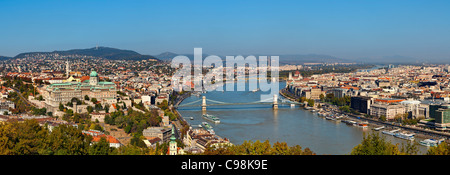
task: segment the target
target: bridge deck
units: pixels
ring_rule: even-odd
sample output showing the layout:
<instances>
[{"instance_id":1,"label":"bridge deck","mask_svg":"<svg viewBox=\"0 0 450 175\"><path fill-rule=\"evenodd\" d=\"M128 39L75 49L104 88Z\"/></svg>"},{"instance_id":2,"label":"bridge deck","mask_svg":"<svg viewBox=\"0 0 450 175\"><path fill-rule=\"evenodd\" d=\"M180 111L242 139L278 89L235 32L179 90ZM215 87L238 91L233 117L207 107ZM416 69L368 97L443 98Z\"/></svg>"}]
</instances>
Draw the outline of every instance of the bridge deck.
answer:
<instances>
[{"instance_id":1,"label":"bridge deck","mask_svg":"<svg viewBox=\"0 0 450 175\"><path fill-rule=\"evenodd\" d=\"M260 102L258 103L252 102L248 103L226 103L210 104L205 105L208 106L218 106L235 105L262 105L266 104L269 105L273 105L273 103L271 102ZM176 107L200 107L203 105L199 104L194 104L196 105L180 105ZM300 104L302 103L285 102L280 102L282 103L277 103L278 105L287 104Z\"/></svg>"}]
</instances>

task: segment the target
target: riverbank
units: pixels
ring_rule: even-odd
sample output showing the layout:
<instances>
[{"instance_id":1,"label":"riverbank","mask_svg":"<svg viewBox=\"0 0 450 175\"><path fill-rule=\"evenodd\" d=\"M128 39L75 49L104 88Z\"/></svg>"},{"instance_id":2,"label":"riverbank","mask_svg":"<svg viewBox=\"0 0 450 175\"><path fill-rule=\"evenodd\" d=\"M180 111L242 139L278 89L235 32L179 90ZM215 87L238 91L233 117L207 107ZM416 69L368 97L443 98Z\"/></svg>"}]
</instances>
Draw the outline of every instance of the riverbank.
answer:
<instances>
[{"instance_id":1,"label":"riverbank","mask_svg":"<svg viewBox=\"0 0 450 175\"><path fill-rule=\"evenodd\" d=\"M177 128L184 128L180 136L185 136L183 135L187 133L183 133L183 132L187 132L190 128L195 129L189 123L181 114L177 109L178 108L174 107L172 111L174 112L174 114L182 121L176 121L175 124ZM174 102L175 106L176 106L177 106L183 102L184 100L192 95L192 91L188 92L183 93L180 97L179 95ZM211 132L206 130L204 130L208 132L218 140L221 141L221 140L225 140L229 142L228 139L222 137L218 135L214 132ZM182 138L179 139L182 140Z\"/></svg>"},{"instance_id":2,"label":"riverbank","mask_svg":"<svg viewBox=\"0 0 450 175\"><path fill-rule=\"evenodd\" d=\"M339 112L343 114L354 120L357 120L361 122L367 122L373 126L374 127L384 126L387 128L396 129L400 129L411 132L415 133L418 138L429 139L429 138L436 139L440 139L444 138L447 143L449 143L450 137L450 133L441 132L428 129L421 128L416 126L410 126L402 125L392 122L384 122L377 119L365 117L364 115L357 115L350 113L346 113L342 111ZM298 101L299 97L295 98L291 97L294 95L288 91L284 88L279 91L279 92L282 96L292 101ZM334 105L335 109L337 109L336 105L335 107Z\"/></svg>"}]
</instances>

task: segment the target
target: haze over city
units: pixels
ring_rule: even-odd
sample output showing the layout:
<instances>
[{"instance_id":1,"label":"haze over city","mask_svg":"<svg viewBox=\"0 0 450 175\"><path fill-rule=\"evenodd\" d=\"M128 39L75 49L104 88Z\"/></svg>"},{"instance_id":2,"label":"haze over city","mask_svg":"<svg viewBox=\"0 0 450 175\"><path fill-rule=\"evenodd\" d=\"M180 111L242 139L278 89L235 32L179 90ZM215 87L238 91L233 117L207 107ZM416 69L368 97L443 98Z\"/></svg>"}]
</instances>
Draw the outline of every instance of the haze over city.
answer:
<instances>
[{"instance_id":1,"label":"haze over city","mask_svg":"<svg viewBox=\"0 0 450 175\"><path fill-rule=\"evenodd\" d=\"M300 167L323 167L335 171L349 171L346 167L367 169L368 165L395 165L400 170L415 170L437 162L448 163L442 157L420 160L407 156L388 157L384 156L361 157L375 155L450 155L450 48L450 11L450 1L402 0L282 0L196 0L192 1L132 0L47 0L37 1L15 0L0 0L0 145L0 163L5 164L45 167L57 167L56 163L71 164L65 160L73 157L51 155L118 155L99 158L75 158L74 164L93 165L101 169L117 170L138 167L137 161L155 172L166 174L196 174L216 172L234 173L243 170L257 174L279 174L285 172L300 172ZM31 158L29 163L23 161L29 157L15 155L45 155ZM432 166L426 170L445 170L438 166ZM332 155L360 155L350 157L340 156L335 160ZM141 155L139 158L119 155ZM108 168L119 163L118 167Z\"/></svg>"},{"instance_id":2,"label":"haze over city","mask_svg":"<svg viewBox=\"0 0 450 175\"><path fill-rule=\"evenodd\" d=\"M450 26L449 1L428 1L424 0L392 1L383 0L375 1L210 1L203 0L193 1L60 1L45 0L41 1L0 1L0 20L3 24L0 28L0 55L12 57L24 52L47 51L91 48L97 45L132 50L142 54L157 55L166 51L182 54L193 54L193 47L202 47L205 53L218 55L259 54L273 55L292 54L323 54L351 60L391 59L448 60L450 51L447 47L450 43Z\"/></svg>"}]
</instances>

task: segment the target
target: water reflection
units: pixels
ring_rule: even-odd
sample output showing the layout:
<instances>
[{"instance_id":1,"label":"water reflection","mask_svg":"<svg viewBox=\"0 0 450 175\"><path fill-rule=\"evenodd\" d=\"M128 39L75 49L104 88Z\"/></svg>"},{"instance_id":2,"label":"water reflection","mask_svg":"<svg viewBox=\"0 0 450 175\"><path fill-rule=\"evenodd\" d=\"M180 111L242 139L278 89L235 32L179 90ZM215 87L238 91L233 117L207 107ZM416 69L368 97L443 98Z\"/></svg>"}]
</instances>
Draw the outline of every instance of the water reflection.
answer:
<instances>
[{"instance_id":1,"label":"water reflection","mask_svg":"<svg viewBox=\"0 0 450 175\"><path fill-rule=\"evenodd\" d=\"M270 104L254 104L250 105L209 106L206 112L202 112L200 107L183 107L178 109L181 114L194 128L205 121L200 115L207 113L219 117L221 121L220 124L209 123L213 125L216 134L227 138L233 143L238 144L242 144L244 140L261 141L268 140L272 143L277 142L286 142L289 146L299 145L303 148L309 148L318 154L349 154L353 147L361 143L364 133L368 134L371 130L353 126L349 126L343 123L327 120L316 115L311 112L298 107L291 108L289 105L279 105L279 110L273 110ZM260 100L260 94L267 93L262 91L254 92L242 91L224 92L214 91L203 94L208 99L230 103L246 103ZM406 141L387 136L385 138L395 144L407 143ZM201 99L201 97L191 96L180 104L186 104ZM426 152L426 147L420 146L422 153ZM280 88L285 87L285 82L280 82ZM194 117L194 120L189 120L190 117ZM377 132L382 136L381 132Z\"/></svg>"}]
</instances>

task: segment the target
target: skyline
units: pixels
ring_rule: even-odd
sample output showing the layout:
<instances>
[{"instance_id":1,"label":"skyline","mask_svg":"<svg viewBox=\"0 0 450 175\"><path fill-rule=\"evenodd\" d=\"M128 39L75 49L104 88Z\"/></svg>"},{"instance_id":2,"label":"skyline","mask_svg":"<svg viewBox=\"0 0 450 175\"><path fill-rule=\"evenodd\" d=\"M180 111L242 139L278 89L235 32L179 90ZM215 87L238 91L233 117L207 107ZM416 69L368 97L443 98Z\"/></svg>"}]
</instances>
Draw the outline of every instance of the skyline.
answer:
<instances>
[{"instance_id":1,"label":"skyline","mask_svg":"<svg viewBox=\"0 0 450 175\"><path fill-rule=\"evenodd\" d=\"M222 2L196 1L192 2L176 1L165 2L155 1L97 1L93 2L87 1L1 1L0 6L0 18L4 25L0 29L2 41L0 45L0 55L12 57L24 52L66 50L84 48L91 48L97 45L132 50L142 54L155 55L165 52L185 54L192 53L194 47L202 47L205 53L220 55L259 54L325 54L347 59L378 58L399 55L407 57L437 59L449 59L450 53L445 46L450 44L450 36L446 35L450 28L449 13L445 11L450 2L446 1L379 1L373 2L343 1L284 1L280 2L268 1Z\"/></svg>"}]
</instances>

